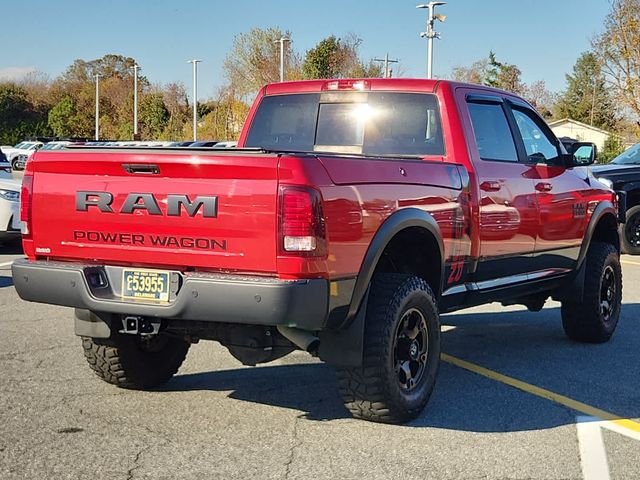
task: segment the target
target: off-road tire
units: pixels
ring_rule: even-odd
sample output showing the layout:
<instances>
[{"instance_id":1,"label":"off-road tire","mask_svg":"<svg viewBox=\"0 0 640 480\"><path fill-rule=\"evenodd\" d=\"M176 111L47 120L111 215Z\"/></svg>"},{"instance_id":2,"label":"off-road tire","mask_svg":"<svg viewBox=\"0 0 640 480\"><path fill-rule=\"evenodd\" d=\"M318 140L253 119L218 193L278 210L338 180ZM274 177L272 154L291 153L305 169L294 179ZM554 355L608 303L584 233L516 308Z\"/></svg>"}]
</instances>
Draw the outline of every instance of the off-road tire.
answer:
<instances>
[{"instance_id":1,"label":"off-road tire","mask_svg":"<svg viewBox=\"0 0 640 480\"><path fill-rule=\"evenodd\" d=\"M571 340L587 343L603 343L609 340L615 330L620 316L622 293L622 275L618 252L612 244L596 242L589 247L586 259L585 271L584 290L582 302L563 301L561 309L562 321L565 333Z\"/></svg>"},{"instance_id":2,"label":"off-road tire","mask_svg":"<svg viewBox=\"0 0 640 480\"><path fill-rule=\"evenodd\" d=\"M337 369L338 388L346 407L354 417L371 421L387 423L404 423L418 416L426 405L435 384L440 358L440 326L436 300L431 288L423 279L411 275L383 273L376 276L372 281L367 307L364 340L363 365L357 368ZM398 335L405 331L403 327L409 315L417 315L426 326L426 334L421 337L427 346L424 364L421 368L421 375L409 391L402 383L400 370L396 370L399 345ZM405 340L410 341L409 335Z\"/></svg>"},{"instance_id":3,"label":"off-road tire","mask_svg":"<svg viewBox=\"0 0 640 480\"><path fill-rule=\"evenodd\" d=\"M635 255L640 255L640 238L638 236L640 221L640 205L637 205L627 210L626 215L626 220L625 224L621 225L620 228L621 244L623 253Z\"/></svg>"},{"instance_id":4,"label":"off-road tire","mask_svg":"<svg viewBox=\"0 0 640 480\"><path fill-rule=\"evenodd\" d=\"M165 383L176 373L186 357L190 344L182 339L160 335L153 339L154 345L147 343L139 337L134 335L127 335L116 333L109 339L94 339L87 337L82 337L82 344L87 362L96 375L106 382L122 388L143 390L157 387Z\"/></svg>"}]
</instances>

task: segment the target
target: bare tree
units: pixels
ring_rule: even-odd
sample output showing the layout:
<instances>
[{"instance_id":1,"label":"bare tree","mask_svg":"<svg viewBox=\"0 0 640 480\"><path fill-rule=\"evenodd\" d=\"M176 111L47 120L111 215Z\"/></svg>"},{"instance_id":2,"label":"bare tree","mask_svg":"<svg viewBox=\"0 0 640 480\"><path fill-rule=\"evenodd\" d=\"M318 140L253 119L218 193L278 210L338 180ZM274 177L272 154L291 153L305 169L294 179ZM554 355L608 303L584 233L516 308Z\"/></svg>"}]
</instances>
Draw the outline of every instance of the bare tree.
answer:
<instances>
[{"instance_id":1,"label":"bare tree","mask_svg":"<svg viewBox=\"0 0 640 480\"><path fill-rule=\"evenodd\" d=\"M604 21L605 31L593 40L593 46L599 57L605 74L614 87L619 101L632 110L640 118L640 0L611 0L611 11Z\"/></svg>"},{"instance_id":2,"label":"bare tree","mask_svg":"<svg viewBox=\"0 0 640 480\"><path fill-rule=\"evenodd\" d=\"M266 84L279 81L280 46L276 43L282 37L291 39L291 32L275 28L262 29L254 28L248 32L239 34L235 37L232 48L225 60L224 65L225 73L232 89L243 98L247 98L258 92L260 88ZM291 80L300 78L300 58L294 51L290 42L285 42L285 79Z\"/></svg>"}]
</instances>

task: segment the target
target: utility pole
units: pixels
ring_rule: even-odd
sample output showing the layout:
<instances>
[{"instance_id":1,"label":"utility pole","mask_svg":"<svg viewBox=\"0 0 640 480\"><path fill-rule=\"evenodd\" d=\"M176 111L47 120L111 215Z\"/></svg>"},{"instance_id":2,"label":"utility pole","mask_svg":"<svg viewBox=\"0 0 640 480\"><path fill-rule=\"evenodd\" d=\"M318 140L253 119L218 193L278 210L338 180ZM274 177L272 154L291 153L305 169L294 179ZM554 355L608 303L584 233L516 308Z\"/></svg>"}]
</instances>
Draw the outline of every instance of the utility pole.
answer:
<instances>
[{"instance_id":1,"label":"utility pole","mask_svg":"<svg viewBox=\"0 0 640 480\"><path fill-rule=\"evenodd\" d=\"M98 141L99 139L99 80L100 76L99 74L95 74L94 76L96 81L95 108L95 140Z\"/></svg>"},{"instance_id":2,"label":"utility pole","mask_svg":"<svg viewBox=\"0 0 640 480\"><path fill-rule=\"evenodd\" d=\"M140 68L138 64L134 62L133 70L134 68L134 121L133 119L134 125L134 133L133 140L139 140L138 129L138 71Z\"/></svg>"},{"instance_id":3,"label":"utility pole","mask_svg":"<svg viewBox=\"0 0 640 480\"><path fill-rule=\"evenodd\" d=\"M192 106L193 112L193 142L197 141L197 64L203 61L198 59L193 59L187 62L192 63L193 67L193 95L192 100L193 108Z\"/></svg>"},{"instance_id":4,"label":"utility pole","mask_svg":"<svg viewBox=\"0 0 640 480\"><path fill-rule=\"evenodd\" d=\"M590 125L593 126L594 122L594 115L596 100L596 87L597 77L598 76L594 75L593 87L592 98L592 102L590 118Z\"/></svg>"},{"instance_id":5,"label":"utility pole","mask_svg":"<svg viewBox=\"0 0 640 480\"><path fill-rule=\"evenodd\" d=\"M423 38L427 38L428 45L427 54L427 78L432 79L433 49L433 38L440 38L440 34L434 30L434 23L436 19L442 22L445 22L446 15L438 14L434 14L435 7L441 5L445 5L447 2L437 1L432 1L427 4L420 4L415 7L421 9L428 9L427 32L421 32L420 35Z\"/></svg>"},{"instance_id":6,"label":"utility pole","mask_svg":"<svg viewBox=\"0 0 640 480\"><path fill-rule=\"evenodd\" d=\"M377 62L383 62L384 64L384 77L382 78L391 78L391 71L389 67L390 62L391 63L397 63L400 61L396 59L393 60L389 59L389 55L387 52L384 58L385 59L380 59L376 58L372 59Z\"/></svg>"},{"instance_id":7,"label":"utility pole","mask_svg":"<svg viewBox=\"0 0 640 480\"><path fill-rule=\"evenodd\" d=\"M284 43L286 42L290 42L291 40L285 37L281 37L280 39L275 41L274 43L279 43L280 45L280 82L284 82Z\"/></svg>"}]
</instances>

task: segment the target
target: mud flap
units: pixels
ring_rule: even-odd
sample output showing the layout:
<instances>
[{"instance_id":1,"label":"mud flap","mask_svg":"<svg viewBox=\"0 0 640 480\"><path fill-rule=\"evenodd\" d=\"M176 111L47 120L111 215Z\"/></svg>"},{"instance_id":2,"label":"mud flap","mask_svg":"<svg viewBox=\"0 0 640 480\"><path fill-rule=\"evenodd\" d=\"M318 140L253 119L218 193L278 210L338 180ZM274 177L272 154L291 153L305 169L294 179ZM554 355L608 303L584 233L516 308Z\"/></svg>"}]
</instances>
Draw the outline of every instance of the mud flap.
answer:
<instances>
[{"instance_id":1,"label":"mud flap","mask_svg":"<svg viewBox=\"0 0 640 480\"><path fill-rule=\"evenodd\" d=\"M366 312L368 301L369 292L368 289L358 312L354 319L346 329L321 331L318 336L320 340L318 355L321 360L333 366L340 367L358 367L362 365L364 335Z\"/></svg>"},{"instance_id":2,"label":"mud flap","mask_svg":"<svg viewBox=\"0 0 640 480\"><path fill-rule=\"evenodd\" d=\"M110 338L111 334L111 329L109 323L98 315L88 310L76 308L74 318L74 331L76 335L81 336L95 338Z\"/></svg>"}]
</instances>

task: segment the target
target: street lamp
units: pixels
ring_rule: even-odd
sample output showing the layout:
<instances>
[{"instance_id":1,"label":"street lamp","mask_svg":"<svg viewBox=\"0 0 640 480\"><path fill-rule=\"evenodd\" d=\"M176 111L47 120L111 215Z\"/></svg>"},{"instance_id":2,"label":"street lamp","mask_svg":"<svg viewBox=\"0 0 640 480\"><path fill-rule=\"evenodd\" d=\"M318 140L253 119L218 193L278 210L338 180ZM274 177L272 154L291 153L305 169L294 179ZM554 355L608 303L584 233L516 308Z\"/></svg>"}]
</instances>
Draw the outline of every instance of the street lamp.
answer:
<instances>
[{"instance_id":1,"label":"street lamp","mask_svg":"<svg viewBox=\"0 0 640 480\"><path fill-rule=\"evenodd\" d=\"M203 61L198 59L193 59L187 62L192 63L193 67L193 96L192 100L193 108L193 142L197 141L197 64Z\"/></svg>"},{"instance_id":2,"label":"street lamp","mask_svg":"<svg viewBox=\"0 0 640 480\"><path fill-rule=\"evenodd\" d=\"M99 139L99 79L101 75L97 74L94 75L96 82L95 107L95 140L98 141Z\"/></svg>"},{"instance_id":3,"label":"street lamp","mask_svg":"<svg viewBox=\"0 0 640 480\"><path fill-rule=\"evenodd\" d=\"M436 6L445 5L447 2L437 1L432 1L427 4L420 4L415 7L421 9L428 9L427 32L421 32L420 35L423 39L426 37L428 42L427 63L427 78L432 79L433 48L433 38L440 38L440 34L434 30L434 23L436 19L442 22L445 22L446 15L436 14L434 12Z\"/></svg>"},{"instance_id":4,"label":"street lamp","mask_svg":"<svg viewBox=\"0 0 640 480\"><path fill-rule=\"evenodd\" d=\"M279 43L280 45L280 82L284 82L284 43L286 42L290 42L291 40L285 37L282 37L278 40L274 41L274 43Z\"/></svg>"},{"instance_id":5,"label":"street lamp","mask_svg":"<svg viewBox=\"0 0 640 480\"><path fill-rule=\"evenodd\" d=\"M138 131L138 70L141 69L137 63L134 63L133 67L134 73L134 121L133 119L134 125L134 140L139 140Z\"/></svg>"}]
</instances>

